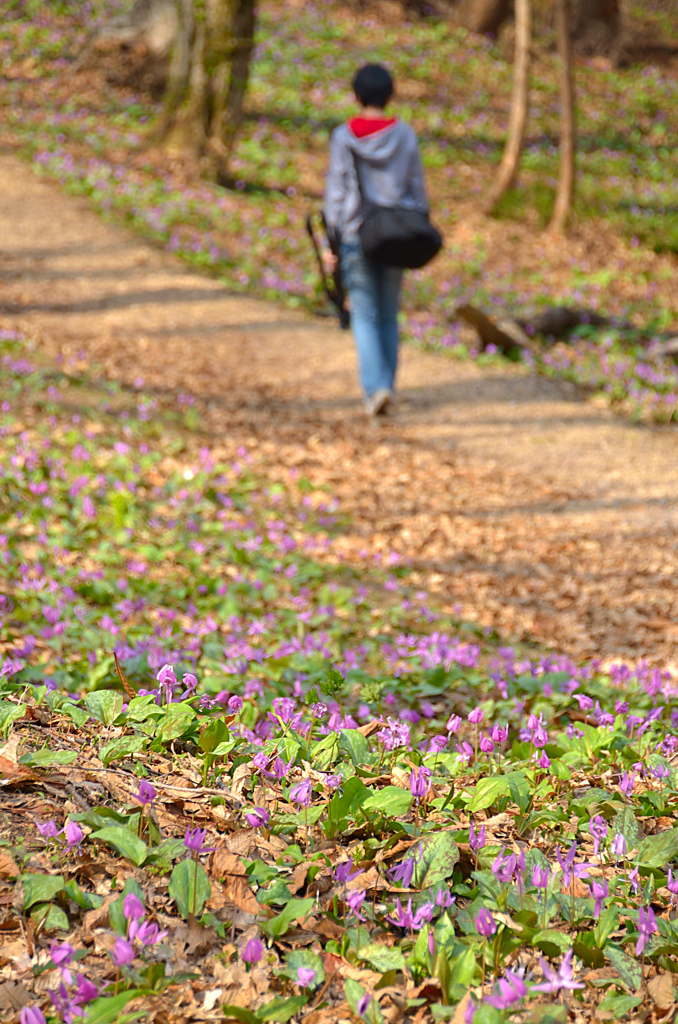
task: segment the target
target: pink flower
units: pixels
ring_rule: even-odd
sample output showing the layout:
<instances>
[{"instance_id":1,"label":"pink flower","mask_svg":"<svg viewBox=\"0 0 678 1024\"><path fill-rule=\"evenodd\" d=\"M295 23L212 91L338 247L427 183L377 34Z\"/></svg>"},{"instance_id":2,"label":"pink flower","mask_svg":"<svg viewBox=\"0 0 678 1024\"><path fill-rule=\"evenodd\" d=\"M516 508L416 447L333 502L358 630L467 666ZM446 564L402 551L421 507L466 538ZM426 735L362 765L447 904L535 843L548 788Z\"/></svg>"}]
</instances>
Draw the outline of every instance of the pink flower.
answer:
<instances>
[{"instance_id":1,"label":"pink flower","mask_svg":"<svg viewBox=\"0 0 678 1024\"><path fill-rule=\"evenodd\" d=\"M256 937L253 937L247 942L241 953L241 957L244 962L248 964L256 964L262 959L263 953L263 945L260 939Z\"/></svg>"},{"instance_id":2,"label":"pink flower","mask_svg":"<svg viewBox=\"0 0 678 1024\"><path fill-rule=\"evenodd\" d=\"M484 710L480 707L476 707L467 716L468 720L471 724L478 725L483 721L484 714Z\"/></svg>"},{"instance_id":3,"label":"pink flower","mask_svg":"<svg viewBox=\"0 0 678 1024\"><path fill-rule=\"evenodd\" d=\"M48 839L56 838L59 833L58 833L54 819L51 819L44 823L37 822L37 829L41 835Z\"/></svg>"},{"instance_id":4,"label":"pink flower","mask_svg":"<svg viewBox=\"0 0 678 1024\"><path fill-rule=\"evenodd\" d=\"M251 828L259 828L267 825L270 819L270 813L264 808L255 807L251 812L246 813L246 819Z\"/></svg>"},{"instance_id":5,"label":"pink flower","mask_svg":"<svg viewBox=\"0 0 678 1024\"><path fill-rule=\"evenodd\" d=\"M123 911L124 915L127 920L138 920L144 917L145 911L144 905L135 893L129 893L124 897L123 904Z\"/></svg>"},{"instance_id":6,"label":"pink flower","mask_svg":"<svg viewBox=\"0 0 678 1024\"><path fill-rule=\"evenodd\" d=\"M69 850L73 849L75 847L79 847L84 837L84 833L77 823L67 819L65 827L60 834L64 834Z\"/></svg>"},{"instance_id":7,"label":"pink flower","mask_svg":"<svg viewBox=\"0 0 678 1024\"><path fill-rule=\"evenodd\" d=\"M297 976L298 984L302 987L309 987L314 983L316 976L316 970L309 968L301 967L298 969Z\"/></svg>"},{"instance_id":8,"label":"pink flower","mask_svg":"<svg viewBox=\"0 0 678 1024\"><path fill-rule=\"evenodd\" d=\"M119 967L130 964L135 959L135 953L134 948L131 942L117 935L113 949L110 951L110 955L115 965Z\"/></svg>"},{"instance_id":9,"label":"pink flower","mask_svg":"<svg viewBox=\"0 0 678 1024\"><path fill-rule=\"evenodd\" d=\"M306 778L290 788L289 797L291 802L299 804L301 806L308 807L311 801L312 788L310 779Z\"/></svg>"},{"instance_id":10,"label":"pink flower","mask_svg":"<svg viewBox=\"0 0 678 1024\"><path fill-rule=\"evenodd\" d=\"M139 793L134 795L134 799L144 806L145 806L153 802L156 796L156 791L152 785L144 780L141 780L139 787Z\"/></svg>"}]
</instances>

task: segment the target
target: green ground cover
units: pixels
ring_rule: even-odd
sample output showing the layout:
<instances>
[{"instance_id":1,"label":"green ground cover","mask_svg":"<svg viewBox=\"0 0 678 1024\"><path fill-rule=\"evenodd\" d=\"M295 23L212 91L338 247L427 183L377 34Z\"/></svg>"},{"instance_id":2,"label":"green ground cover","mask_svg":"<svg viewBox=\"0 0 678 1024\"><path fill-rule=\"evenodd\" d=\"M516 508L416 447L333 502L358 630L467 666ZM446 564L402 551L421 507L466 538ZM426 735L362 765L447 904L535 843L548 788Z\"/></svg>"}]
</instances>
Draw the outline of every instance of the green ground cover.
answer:
<instances>
[{"instance_id":1,"label":"green ground cover","mask_svg":"<svg viewBox=\"0 0 678 1024\"><path fill-rule=\"evenodd\" d=\"M258 477L254 453L208 448L195 433L200 418L188 395L165 401L79 374L75 366L39 366L24 339L4 333L0 403L0 551L4 567L0 600L0 707L4 785L34 797L27 819L6 805L3 871L15 895L0 913L6 933L21 928L33 945L18 976L36 1000L24 1009L22 1022L125 1021L162 1005L169 1021L183 985L199 1003L218 962L231 980L219 1019L298 1021L317 1012L381 1022L398 1005L405 1017L449 1019L463 1002L467 1021L566 1020L569 1012L619 1020L644 1008L669 1006L678 953L672 869L678 856L675 679L643 664L610 669L498 645L473 627L454 621L407 583L407 569L393 557L355 572L338 558L342 517L331 496L303 477L272 481ZM77 803L43 802L42 781L53 794L76 792ZM192 954L183 948L182 917L193 934ZM93 912L100 926L96 943L86 923Z\"/></svg>"}]
</instances>

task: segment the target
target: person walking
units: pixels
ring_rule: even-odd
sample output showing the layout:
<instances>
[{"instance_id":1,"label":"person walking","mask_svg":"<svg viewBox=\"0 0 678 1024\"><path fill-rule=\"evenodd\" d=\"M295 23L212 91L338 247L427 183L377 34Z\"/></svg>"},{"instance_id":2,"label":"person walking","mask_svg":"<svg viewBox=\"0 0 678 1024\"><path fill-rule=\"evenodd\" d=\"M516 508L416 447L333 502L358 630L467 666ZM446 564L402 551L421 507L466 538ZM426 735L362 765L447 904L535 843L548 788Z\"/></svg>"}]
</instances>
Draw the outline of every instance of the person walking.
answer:
<instances>
[{"instance_id":1,"label":"person walking","mask_svg":"<svg viewBox=\"0 0 678 1024\"><path fill-rule=\"evenodd\" d=\"M411 127L398 119L386 116L386 108L393 95L394 85L390 72L380 64L370 64L360 68L353 81L353 90L362 109L360 114L332 132L324 205L324 213L328 234L339 257L326 253L326 266L334 271L338 257L351 302L351 324L358 356L360 377L367 413L372 416L383 414L393 397L398 358L398 309L403 269L366 259L362 249L358 231L372 207L397 207L429 213L417 136Z\"/></svg>"}]
</instances>

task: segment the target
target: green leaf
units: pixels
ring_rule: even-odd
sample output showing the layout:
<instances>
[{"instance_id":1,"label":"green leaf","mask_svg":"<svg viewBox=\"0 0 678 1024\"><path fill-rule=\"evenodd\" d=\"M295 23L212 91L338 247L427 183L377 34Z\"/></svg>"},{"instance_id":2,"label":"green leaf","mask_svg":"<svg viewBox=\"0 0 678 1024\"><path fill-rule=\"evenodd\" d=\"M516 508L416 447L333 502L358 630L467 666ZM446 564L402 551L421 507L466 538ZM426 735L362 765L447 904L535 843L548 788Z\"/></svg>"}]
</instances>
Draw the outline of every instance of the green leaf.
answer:
<instances>
[{"instance_id":1,"label":"green leaf","mask_svg":"<svg viewBox=\"0 0 678 1024\"><path fill-rule=\"evenodd\" d=\"M177 864L171 874L168 891L170 896L175 900L182 916L185 920L190 912L198 918L203 910L205 905L211 894L212 888L208 877L201 865L194 861L186 859Z\"/></svg>"},{"instance_id":2,"label":"green leaf","mask_svg":"<svg viewBox=\"0 0 678 1024\"><path fill-rule=\"evenodd\" d=\"M58 707L59 712L68 715L78 728L83 728L89 719L91 717L86 710L71 701L66 701Z\"/></svg>"},{"instance_id":3,"label":"green leaf","mask_svg":"<svg viewBox=\"0 0 678 1024\"><path fill-rule=\"evenodd\" d=\"M37 903L45 903L50 901L58 894L64 890L64 880L62 876L52 876L26 873L19 876L23 885L24 897L23 909L26 911Z\"/></svg>"},{"instance_id":4,"label":"green leaf","mask_svg":"<svg viewBox=\"0 0 678 1024\"><path fill-rule=\"evenodd\" d=\"M64 750L52 751L48 749L35 751L25 754L19 759L19 763L35 767L45 767L56 764L63 765L70 764L77 758L77 751L69 750Z\"/></svg>"},{"instance_id":5,"label":"green leaf","mask_svg":"<svg viewBox=\"0 0 678 1024\"><path fill-rule=\"evenodd\" d=\"M327 819L323 826L326 835L330 838L347 829L349 817L362 802L369 797L370 791L360 779L355 776L346 780L339 790L333 795L327 806Z\"/></svg>"},{"instance_id":6,"label":"green leaf","mask_svg":"<svg viewBox=\"0 0 678 1024\"><path fill-rule=\"evenodd\" d=\"M619 947L608 943L605 949L605 955L611 964L617 971L625 987L633 991L639 991L642 981L641 968L641 962L627 953Z\"/></svg>"},{"instance_id":7,"label":"green leaf","mask_svg":"<svg viewBox=\"0 0 678 1024\"><path fill-rule=\"evenodd\" d=\"M196 714L190 705L184 703L170 704L165 717L160 720L156 733L156 739L162 742L167 742L179 738L189 731L196 718Z\"/></svg>"},{"instance_id":8,"label":"green leaf","mask_svg":"<svg viewBox=\"0 0 678 1024\"><path fill-rule=\"evenodd\" d=\"M311 749L309 760L316 770L321 771L327 771L335 762L337 758L339 746L338 738L336 732L331 732L313 745Z\"/></svg>"},{"instance_id":9,"label":"green leaf","mask_svg":"<svg viewBox=\"0 0 678 1024\"><path fill-rule=\"evenodd\" d=\"M483 809L490 807L500 797L506 795L509 791L509 782L507 776L490 776L480 780L476 786L471 799L467 807L468 813L475 813Z\"/></svg>"},{"instance_id":10,"label":"green leaf","mask_svg":"<svg viewBox=\"0 0 678 1024\"><path fill-rule=\"evenodd\" d=\"M611 823L611 830L613 834L622 834L625 840L628 853L639 848L643 835L642 829L632 808L627 806L620 812L616 814Z\"/></svg>"},{"instance_id":11,"label":"green leaf","mask_svg":"<svg viewBox=\"0 0 678 1024\"><path fill-rule=\"evenodd\" d=\"M101 997L88 1004L86 1020L87 1024L123 1024L148 1014L148 1007L144 1006L133 1012L120 1016L125 1007L133 1000L145 994L143 989L130 989L117 995Z\"/></svg>"},{"instance_id":12,"label":"green leaf","mask_svg":"<svg viewBox=\"0 0 678 1024\"><path fill-rule=\"evenodd\" d=\"M521 814L525 814L530 805L531 799L531 793L529 785L523 773L519 771L515 771L507 774L507 778L510 794L512 799L519 809Z\"/></svg>"},{"instance_id":13,"label":"green leaf","mask_svg":"<svg viewBox=\"0 0 678 1024\"><path fill-rule=\"evenodd\" d=\"M58 930L68 931L70 926L68 917L61 908L52 904L46 903L44 904L38 904L32 908L30 915L31 919L37 923L42 923L43 930L47 932Z\"/></svg>"},{"instance_id":14,"label":"green leaf","mask_svg":"<svg viewBox=\"0 0 678 1024\"><path fill-rule=\"evenodd\" d=\"M358 949L358 957L367 962L376 970L382 972L393 970L403 970L406 965L405 959L401 950L397 947L389 947L376 943L371 943Z\"/></svg>"},{"instance_id":15,"label":"green leaf","mask_svg":"<svg viewBox=\"0 0 678 1024\"><path fill-rule=\"evenodd\" d=\"M451 876L459 859L459 848L448 832L438 832L426 836L421 842L414 855L415 864L412 883L417 888L422 889L432 887Z\"/></svg>"},{"instance_id":16,"label":"green leaf","mask_svg":"<svg viewBox=\"0 0 678 1024\"><path fill-rule=\"evenodd\" d=\"M274 938L278 938L285 934L296 921L305 918L311 913L315 902L313 897L303 899L291 899L280 914L263 923L261 927L264 932Z\"/></svg>"},{"instance_id":17,"label":"green leaf","mask_svg":"<svg viewBox=\"0 0 678 1024\"><path fill-rule=\"evenodd\" d=\"M198 745L199 749L206 753L212 753L219 744L226 741L230 738L230 731L228 726L224 720L220 718L215 718L205 727L200 731L198 739Z\"/></svg>"},{"instance_id":18,"label":"green leaf","mask_svg":"<svg viewBox=\"0 0 678 1024\"><path fill-rule=\"evenodd\" d=\"M590 947L583 942L575 942L573 946L574 954L588 966L597 969L604 967L605 963L605 956L599 948L595 947ZM607 953L608 945L605 952Z\"/></svg>"},{"instance_id":19,"label":"green leaf","mask_svg":"<svg viewBox=\"0 0 678 1024\"><path fill-rule=\"evenodd\" d=\"M26 705L18 704L4 700L0 700L0 736L4 738L8 736L13 722L24 717L26 712Z\"/></svg>"},{"instance_id":20,"label":"green leaf","mask_svg":"<svg viewBox=\"0 0 678 1024\"><path fill-rule=\"evenodd\" d=\"M111 690L96 690L85 695L84 702L89 712L94 718L105 726L110 726L121 713L124 701L121 693Z\"/></svg>"},{"instance_id":21,"label":"green leaf","mask_svg":"<svg viewBox=\"0 0 678 1024\"><path fill-rule=\"evenodd\" d=\"M300 995L285 999L278 997L260 1007L258 1012L260 1020L277 1022L284 1024L297 1014L300 1009L307 1005L308 1001L308 997L304 995Z\"/></svg>"},{"instance_id":22,"label":"green leaf","mask_svg":"<svg viewBox=\"0 0 678 1024\"><path fill-rule=\"evenodd\" d=\"M221 1008L227 1020L234 1019L239 1021L243 1024L261 1024L261 1018L256 1015L251 1011L241 1007L229 1004L225 1004Z\"/></svg>"},{"instance_id":23,"label":"green leaf","mask_svg":"<svg viewBox=\"0 0 678 1024\"><path fill-rule=\"evenodd\" d=\"M123 826L109 826L90 834L89 838L93 840L99 840L111 846L122 856L126 857L139 867L143 864L147 855L147 846L140 838Z\"/></svg>"},{"instance_id":24,"label":"green leaf","mask_svg":"<svg viewBox=\"0 0 678 1024\"><path fill-rule=\"evenodd\" d=\"M284 971L285 976L296 982L298 978L298 972L300 968L306 968L314 970L316 974L313 985L314 988L322 985L325 979L325 973L322 961L318 955L310 950L304 949L292 950L286 957L286 967Z\"/></svg>"},{"instance_id":25,"label":"green leaf","mask_svg":"<svg viewBox=\"0 0 678 1024\"><path fill-rule=\"evenodd\" d=\"M449 960L450 977L449 982L450 988L456 984L460 984L466 987L471 986L477 965L477 951L472 947L470 947L456 958Z\"/></svg>"},{"instance_id":26,"label":"green leaf","mask_svg":"<svg viewBox=\"0 0 678 1024\"><path fill-rule=\"evenodd\" d=\"M623 994L617 994L616 992L607 994L599 1005L598 1010L611 1014L612 1020L619 1021L623 1016L642 1003L642 997Z\"/></svg>"},{"instance_id":27,"label":"green leaf","mask_svg":"<svg viewBox=\"0 0 678 1024\"><path fill-rule=\"evenodd\" d=\"M409 811L413 798L410 791L396 786L387 786L377 791L372 791L371 795L361 803L362 811L376 810L388 817L396 817L404 815Z\"/></svg>"},{"instance_id":28,"label":"green leaf","mask_svg":"<svg viewBox=\"0 0 678 1024\"><path fill-rule=\"evenodd\" d=\"M339 750L345 753L351 760L354 766L362 766L369 762L370 758L369 753L369 746L366 737L361 733L354 729L348 730L342 728L339 738Z\"/></svg>"},{"instance_id":29,"label":"green leaf","mask_svg":"<svg viewBox=\"0 0 678 1024\"><path fill-rule=\"evenodd\" d=\"M673 828L648 837L641 842L639 849L639 861L641 865L651 868L660 868L665 869L668 863L678 856L678 828Z\"/></svg>"},{"instance_id":30,"label":"green leaf","mask_svg":"<svg viewBox=\"0 0 678 1024\"><path fill-rule=\"evenodd\" d=\"M113 740L99 749L99 756L105 767L114 761L140 751L144 748L146 741L143 737L132 735L127 735Z\"/></svg>"},{"instance_id":31,"label":"green leaf","mask_svg":"<svg viewBox=\"0 0 678 1024\"><path fill-rule=\"evenodd\" d=\"M156 699L154 695L135 696L129 703L126 714L126 718L128 722L142 722L150 718L158 718L162 716L163 712L161 708L156 704Z\"/></svg>"},{"instance_id":32,"label":"green leaf","mask_svg":"<svg viewBox=\"0 0 678 1024\"><path fill-rule=\"evenodd\" d=\"M568 950L572 944L572 940L568 935L561 931L556 929L546 929L538 932L533 936L532 944L549 956L555 957Z\"/></svg>"},{"instance_id":33,"label":"green leaf","mask_svg":"<svg viewBox=\"0 0 678 1024\"><path fill-rule=\"evenodd\" d=\"M75 879L70 879L65 884L64 888L67 896L82 910L88 910L98 908L102 905L104 901L102 897L92 893L84 892Z\"/></svg>"}]
</instances>

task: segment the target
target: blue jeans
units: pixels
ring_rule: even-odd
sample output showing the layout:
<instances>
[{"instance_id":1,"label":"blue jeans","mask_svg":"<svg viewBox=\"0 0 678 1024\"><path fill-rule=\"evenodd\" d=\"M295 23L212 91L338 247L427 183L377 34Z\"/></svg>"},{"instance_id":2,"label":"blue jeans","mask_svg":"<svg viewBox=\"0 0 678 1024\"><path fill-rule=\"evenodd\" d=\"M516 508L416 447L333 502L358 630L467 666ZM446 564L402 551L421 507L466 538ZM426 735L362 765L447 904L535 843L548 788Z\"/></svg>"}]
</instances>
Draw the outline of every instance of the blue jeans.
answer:
<instances>
[{"instance_id":1,"label":"blue jeans","mask_svg":"<svg viewBox=\"0 0 678 1024\"><path fill-rule=\"evenodd\" d=\"M399 333L397 320L399 296L403 273L402 269L374 263L365 258L360 243L356 241L341 244L341 264L344 281L349 291L351 302L351 325L358 355L361 383L367 399L379 389L393 390L397 366Z\"/></svg>"}]
</instances>

